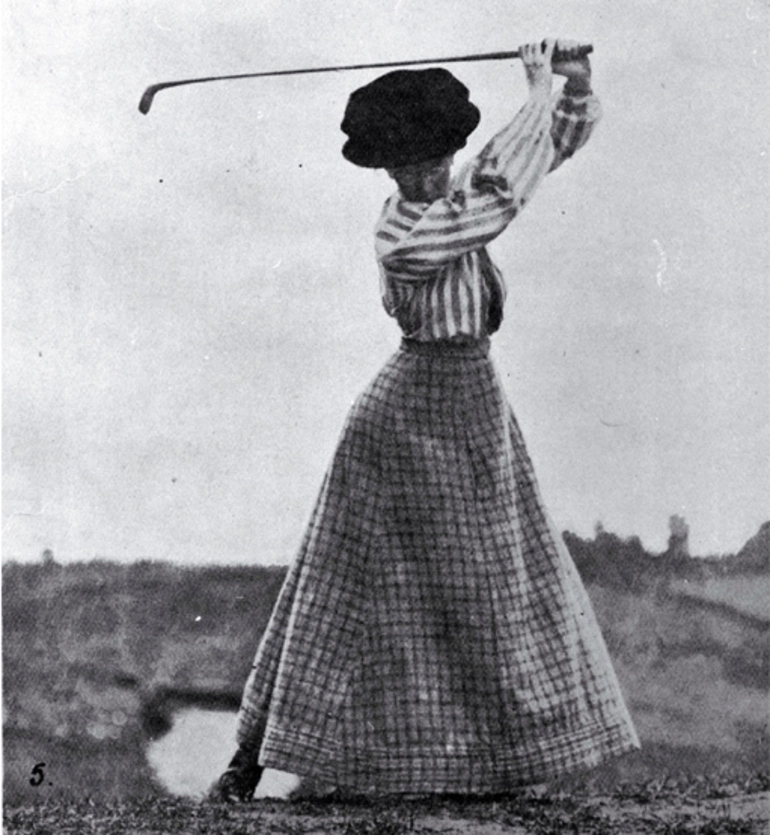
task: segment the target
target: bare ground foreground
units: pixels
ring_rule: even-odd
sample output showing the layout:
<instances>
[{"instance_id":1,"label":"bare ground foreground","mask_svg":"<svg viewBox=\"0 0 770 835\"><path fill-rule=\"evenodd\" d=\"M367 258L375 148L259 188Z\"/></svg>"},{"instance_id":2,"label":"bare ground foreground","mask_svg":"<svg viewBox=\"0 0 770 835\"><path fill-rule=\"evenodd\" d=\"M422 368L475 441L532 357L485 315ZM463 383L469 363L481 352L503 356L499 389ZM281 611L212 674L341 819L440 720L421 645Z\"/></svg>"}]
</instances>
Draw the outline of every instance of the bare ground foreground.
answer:
<instances>
[{"instance_id":1,"label":"bare ground foreground","mask_svg":"<svg viewBox=\"0 0 770 835\"><path fill-rule=\"evenodd\" d=\"M258 801L237 806L170 799L108 803L52 803L6 810L4 817L4 832L34 835L67 835L71 833L96 833L109 835L171 835L175 833L213 833L224 835L396 835L407 833L418 835L473 833L477 835L615 835L717 835L770 833L770 792L756 784L752 791L729 796L699 797L697 792L637 790L604 795L515 798L468 799L434 798L406 800L350 801L333 800L300 802ZM727 795L727 789L710 793Z\"/></svg>"}]
</instances>

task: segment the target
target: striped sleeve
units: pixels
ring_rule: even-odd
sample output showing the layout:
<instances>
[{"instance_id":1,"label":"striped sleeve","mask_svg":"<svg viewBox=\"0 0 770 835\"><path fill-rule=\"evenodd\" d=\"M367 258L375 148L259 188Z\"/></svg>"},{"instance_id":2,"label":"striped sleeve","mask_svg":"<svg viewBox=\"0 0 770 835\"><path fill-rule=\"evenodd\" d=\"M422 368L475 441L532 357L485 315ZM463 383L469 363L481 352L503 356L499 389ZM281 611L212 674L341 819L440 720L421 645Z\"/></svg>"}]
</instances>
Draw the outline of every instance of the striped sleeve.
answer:
<instances>
[{"instance_id":1,"label":"striped sleeve","mask_svg":"<svg viewBox=\"0 0 770 835\"><path fill-rule=\"evenodd\" d=\"M554 155L550 170L553 171L569 158L587 142L595 126L601 118L601 106L598 99L594 95L571 96L562 92L555 96L553 105L551 134L554 150Z\"/></svg>"},{"instance_id":2,"label":"striped sleeve","mask_svg":"<svg viewBox=\"0 0 770 835\"><path fill-rule=\"evenodd\" d=\"M387 204L376 233L377 258L394 278L422 280L435 274L438 269L469 252L482 248L501 233L529 200L552 165L554 152L551 135L552 119L550 102L532 97L517 114L511 123L493 138L476 158L463 168L454 182L449 196L426 207L394 199Z\"/></svg>"}]
</instances>

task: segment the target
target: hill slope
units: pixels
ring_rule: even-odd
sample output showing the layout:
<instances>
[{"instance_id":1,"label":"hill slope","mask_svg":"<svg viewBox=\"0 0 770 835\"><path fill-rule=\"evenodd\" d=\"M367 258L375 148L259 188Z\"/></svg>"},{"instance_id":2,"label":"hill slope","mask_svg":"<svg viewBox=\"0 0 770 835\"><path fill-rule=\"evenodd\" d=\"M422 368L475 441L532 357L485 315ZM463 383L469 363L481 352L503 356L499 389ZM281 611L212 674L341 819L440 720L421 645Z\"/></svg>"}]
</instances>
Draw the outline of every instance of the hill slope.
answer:
<instances>
[{"instance_id":1,"label":"hill slope","mask_svg":"<svg viewBox=\"0 0 770 835\"><path fill-rule=\"evenodd\" d=\"M117 799L142 798L157 791L143 753L146 740L166 730L164 708L207 697L220 706L235 705L286 570L278 568L190 568L147 562L127 566L98 561L66 566L9 564L3 567L4 743L6 801L10 804L55 798L82 799L85 795ZM681 573L630 545L603 533L593 543L566 537L583 574L644 746L642 752L596 771L597 780L649 779L677 771L752 773L767 768L767 629L746 625L672 595L670 589ZM45 775L39 786L33 771Z\"/></svg>"}]
</instances>

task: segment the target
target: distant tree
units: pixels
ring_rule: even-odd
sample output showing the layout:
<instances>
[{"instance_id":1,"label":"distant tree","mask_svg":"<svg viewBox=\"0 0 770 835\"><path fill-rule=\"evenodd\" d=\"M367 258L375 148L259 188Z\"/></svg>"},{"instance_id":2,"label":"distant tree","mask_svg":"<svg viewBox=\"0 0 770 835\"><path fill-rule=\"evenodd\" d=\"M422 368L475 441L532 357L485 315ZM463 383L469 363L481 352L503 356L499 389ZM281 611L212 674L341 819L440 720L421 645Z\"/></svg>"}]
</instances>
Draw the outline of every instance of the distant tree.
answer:
<instances>
[{"instance_id":1,"label":"distant tree","mask_svg":"<svg viewBox=\"0 0 770 835\"><path fill-rule=\"evenodd\" d=\"M645 551L639 537L634 536L624 539L597 527L597 534L594 540L585 540L566 530L563 534L564 541L584 582L635 593L641 593L649 586L654 570L654 559Z\"/></svg>"},{"instance_id":2,"label":"distant tree","mask_svg":"<svg viewBox=\"0 0 770 835\"><path fill-rule=\"evenodd\" d=\"M42 551L41 558L41 562L45 565L51 565L55 563L55 557L53 551L49 548L47 548Z\"/></svg>"},{"instance_id":3,"label":"distant tree","mask_svg":"<svg viewBox=\"0 0 770 835\"><path fill-rule=\"evenodd\" d=\"M676 560L690 557L688 538L689 536L689 527L684 518L675 514L669 518L669 527L670 533L666 555L668 558Z\"/></svg>"},{"instance_id":4,"label":"distant tree","mask_svg":"<svg viewBox=\"0 0 770 835\"><path fill-rule=\"evenodd\" d=\"M737 554L724 561L726 570L732 573L747 573L764 572L770 570L770 521L761 525L757 534L750 538Z\"/></svg>"}]
</instances>

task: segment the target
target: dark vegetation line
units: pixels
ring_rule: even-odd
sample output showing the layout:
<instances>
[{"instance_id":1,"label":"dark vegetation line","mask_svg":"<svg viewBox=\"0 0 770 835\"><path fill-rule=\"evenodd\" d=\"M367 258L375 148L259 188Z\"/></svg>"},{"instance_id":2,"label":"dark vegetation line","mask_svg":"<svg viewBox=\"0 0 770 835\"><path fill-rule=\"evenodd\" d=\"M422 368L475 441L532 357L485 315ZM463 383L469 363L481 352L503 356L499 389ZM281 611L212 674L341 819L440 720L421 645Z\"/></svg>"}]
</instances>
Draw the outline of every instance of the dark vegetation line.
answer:
<instances>
[{"instance_id":1,"label":"dark vegetation line","mask_svg":"<svg viewBox=\"0 0 770 835\"><path fill-rule=\"evenodd\" d=\"M699 556L690 556L687 544L687 534L671 534L666 551L658 553L647 551L637 535L624 538L606 531L598 524L595 539L584 539L569 531L564 531L562 536L585 582L593 582L630 591L646 590L650 584L663 578L696 580L770 572L770 520L762 525L757 533L735 554ZM81 572L79 579L86 580L90 571L108 573L114 578L119 578L133 590L152 588L158 578L174 574L181 579L192 571L199 580L212 582L246 580L253 578L255 572L282 579L287 570L286 566L253 564L213 565L184 565L176 562L148 559L125 563L98 557L92 560L70 562L65 565L72 572ZM3 572L15 572L23 565L29 584L33 584L36 577L63 570L65 564L57 563L51 550L45 549L41 563L18 562L12 559L3 563ZM82 591L92 593L94 586L88 585ZM70 572L73 584L78 579Z\"/></svg>"}]
</instances>

